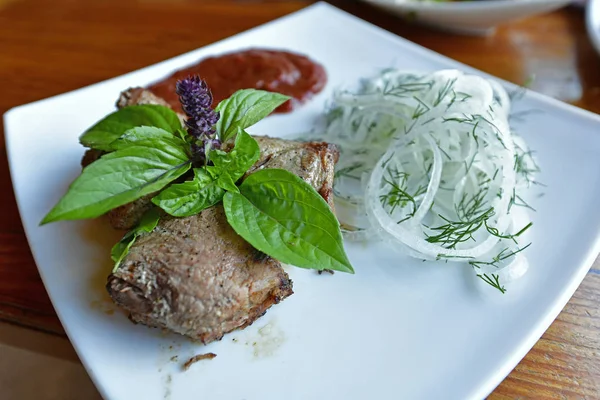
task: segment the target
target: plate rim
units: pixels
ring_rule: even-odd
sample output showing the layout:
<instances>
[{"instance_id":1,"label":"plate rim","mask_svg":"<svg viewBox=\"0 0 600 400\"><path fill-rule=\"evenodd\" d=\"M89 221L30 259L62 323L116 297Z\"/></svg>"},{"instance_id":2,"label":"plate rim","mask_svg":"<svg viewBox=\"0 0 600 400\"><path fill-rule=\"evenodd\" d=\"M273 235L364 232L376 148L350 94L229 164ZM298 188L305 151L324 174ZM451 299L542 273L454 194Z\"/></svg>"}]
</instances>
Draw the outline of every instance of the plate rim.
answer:
<instances>
[{"instance_id":1,"label":"plate rim","mask_svg":"<svg viewBox=\"0 0 600 400\"><path fill-rule=\"evenodd\" d=\"M475 1L474 0L457 2L414 1L396 0L362 0L366 2L389 7L396 7L414 11L422 11L471 12L492 11L509 9L518 9L537 5L543 8L557 6L562 4L566 5L570 3L570 0L520 0L518 3L513 0L497 0Z\"/></svg>"},{"instance_id":2,"label":"plate rim","mask_svg":"<svg viewBox=\"0 0 600 400\"><path fill-rule=\"evenodd\" d=\"M600 0L588 0L585 13L586 13L586 28L587 32L592 45L596 50L598 55L600 56ZM594 17L594 11L597 14Z\"/></svg>"},{"instance_id":3,"label":"plate rim","mask_svg":"<svg viewBox=\"0 0 600 400\"><path fill-rule=\"evenodd\" d=\"M224 42L268 27L272 24L315 10L323 9L360 24L374 34L389 40L409 47L426 59L440 61L449 66L476 73L481 76L490 77L511 88L517 88L517 85L433 51L397 35L325 2L319 2L296 11L228 37L148 66L70 91L11 108L4 113L3 118L5 130L5 142L11 180L19 213L22 219L24 208L16 186L16 178L13 165L15 156L12 152L14 147L11 143L15 134L7 128L14 115L29 107L35 106L102 85L114 80L127 77L169 62L173 62L199 50L216 46ZM560 292L553 301L550 310L522 340L520 345L515 348L499 370L488 376L486 380L480 383L470 395L473 398L485 398L500 384L531 349L564 308L583 280L600 252L600 226L595 239L584 256L581 264L570 277L568 282L562 286ZM591 112L531 90L526 88L527 95L549 106L587 120L600 124L600 115ZM55 310L68 337L75 349L85 369L103 398L109 398L104 385L98 378L84 353L72 339L69 325L63 324L62 309L55 306ZM22 223L38 272L46 288L46 275L39 266L37 257L31 243L31 231ZM53 306L54 301L48 292Z\"/></svg>"}]
</instances>

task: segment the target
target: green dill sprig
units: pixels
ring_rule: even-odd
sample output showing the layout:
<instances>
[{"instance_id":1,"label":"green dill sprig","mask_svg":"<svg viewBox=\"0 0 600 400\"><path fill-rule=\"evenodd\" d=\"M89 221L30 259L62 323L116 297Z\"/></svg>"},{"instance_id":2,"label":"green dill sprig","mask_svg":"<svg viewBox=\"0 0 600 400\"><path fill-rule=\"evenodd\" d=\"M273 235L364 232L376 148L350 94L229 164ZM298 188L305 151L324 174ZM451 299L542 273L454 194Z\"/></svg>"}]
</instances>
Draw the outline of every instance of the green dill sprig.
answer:
<instances>
[{"instance_id":1,"label":"green dill sprig","mask_svg":"<svg viewBox=\"0 0 600 400\"><path fill-rule=\"evenodd\" d=\"M536 210L525 201L520 195L516 194L516 189L513 188L512 194L509 200L508 208L508 212L509 214L513 206L523 207L531 210L535 212Z\"/></svg>"},{"instance_id":2,"label":"green dill sprig","mask_svg":"<svg viewBox=\"0 0 600 400\"><path fill-rule=\"evenodd\" d=\"M426 241L430 243L435 243L448 249L455 249L458 244L471 240L475 241L473 234L483 227L486 221L494 215L494 210L491 206L490 208L478 215L470 219L464 220L454 221L439 214L437 215L447 223L437 227L429 228L433 231L441 232L436 235L427 235Z\"/></svg>"},{"instance_id":3,"label":"green dill sprig","mask_svg":"<svg viewBox=\"0 0 600 400\"><path fill-rule=\"evenodd\" d=\"M486 220L485 226L487 231L492 235L500 239L512 240L515 244L519 244L518 243L516 239L517 238L529 229L533 224L534 223L530 222L524 227L516 233L514 234L501 234L497 228L489 226Z\"/></svg>"},{"instance_id":4,"label":"green dill sprig","mask_svg":"<svg viewBox=\"0 0 600 400\"><path fill-rule=\"evenodd\" d=\"M514 165L514 169L516 173L524 178L528 185L535 183L535 175L541 171L533 156L533 151L524 151L518 146L514 146L516 147Z\"/></svg>"},{"instance_id":5,"label":"green dill sprig","mask_svg":"<svg viewBox=\"0 0 600 400\"><path fill-rule=\"evenodd\" d=\"M417 97L413 96L414 100L416 100L418 104L417 105L413 112L412 119L414 120L419 118L425 114L430 111L431 108L425 103Z\"/></svg>"},{"instance_id":6,"label":"green dill sprig","mask_svg":"<svg viewBox=\"0 0 600 400\"><path fill-rule=\"evenodd\" d=\"M433 103L433 106L438 106L442 101L452 90L454 85L458 78L454 78L447 81L437 94L435 99Z\"/></svg>"},{"instance_id":7,"label":"green dill sprig","mask_svg":"<svg viewBox=\"0 0 600 400\"><path fill-rule=\"evenodd\" d=\"M497 274L491 274L491 276L490 276L486 273L482 274L478 274L476 275L486 283L500 291L502 294L506 294L506 289L500 284L499 279L499 275Z\"/></svg>"},{"instance_id":8,"label":"green dill sprig","mask_svg":"<svg viewBox=\"0 0 600 400\"><path fill-rule=\"evenodd\" d=\"M409 97L415 93L417 93L430 90L433 84L433 81L425 82L416 82L396 83L392 84L391 82L387 81L385 85L382 94L388 96L392 96L406 98L404 97Z\"/></svg>"},{"instance_id":9,"label":"green dill sprig","mask_svg":"<svg viewBox=\"0 0 600 400\"><path fill-rule=\"evenodd\" d=\"M467 256L451 255L441 254L441 253L436 256L436 261L438 261L444 259L446 260L446 262L450 259L462 259L466 260L473 259L473 257L471 256Z\"/></svg>"},{"instance_id":10,"label":"green dill sprig","mask_svg":"<svg viewBox=\"0 0 600 400\"><path fill-rule=\"evenodd\" d=\"M336 120L342 117L344 113L344 111L342 107L338 106L329 110L326 115L325 119L325 123L328 128L335 120Z\"/></svg>"},{"instance_id":11,"label":"green dill sprig","mask_svg":"<svg viewBox=\"0 0 600 400\"><path fill-rule=\"evenodd\" d=\"M529 247L532 244L530 243L513 251L510 251L509 248L505 248L502 250L489 261L469 261L469 264L475 268L479 269L484 266L492 266L498 268L500 267L500 263L510 258L515 256Z\"/></svg>"},{"instance_id":12,"label":"green dill sprig","mask_svg":"<svg viewBox=\"0 0 600 400\"><path fill-rule=\"evenodd\" d=\"M459 102L459 103L464 102L469 99L472 98L472 95L462 92L457 92L453 90L452 91L452 97L446 108L447 111L454 103ZM461 96L460 98L458 97Z\"/></svg>"},{"instance_id":13,"label":"green dill sprig","mask_svg":"<svg viewBox=\"0 0 600 400\"><path fill-rule=\"evenodd\" d=\"M440 141L436 140L434 140L436 144L437 147L440 151L449 161L452 160L451 156L449 155L447 151L444 150L440 144Z\"/></svg>"},{"instance_id":14,"label":"green dill sprig","mask_svg":"<svg viewBox=\"0 0 600 400\"><path fill-rule=\"evenodd\" d=\"M474 163L477 156L477 152L476 154L475 152L468 163L467 160L464 160L465 170L466 174L470 174L469 173Z\"/></svg>"},{"instance_id":15,"label":"green dill sprig","mask_svg":"<svg viewBox=\"0 0 600 400\"><path fill-rule=\"evenodd\" d=\"M364 166L362 163L355 163L347 167L341 168L334 173L334 179L336 179L340 177L345 177L356 180L361 180L361 176L354 174L354 172L355 172Z\"/></svg>"},{"instance_id":16,"label":"green dill sprig","mask_svg":"<svg viewBox=\"0 0 600 400\"><path fill-rule=\"evenodd\" d=\"M397 207L405 208L410 203L412 206L412 212L408 213L408 217L398 222L398 224L415 215L417 208L417 204L415 198L423 194L427 191L427 187L420 185L412 195L408 193L407 186L409 174L399 171L396 168L394 171L388 170L388 176L383 179L384 183L391 187L388 193L380 195L380 200L383 206L390 209L390 214L393 214Z\"/></svg>"},{"instance_id":17,"label":"green dill sprig","mask_svg":"<svg viewBox=\"0 0 600 400\"><path fill-rule=\"evenodd\" d=\"M443 117L442 119L443 123L450 122L454 122L469 125L473 127L471 134L472 133L476 141L477 145L479 145L476 136L475 130L479 125L480 122L484 122L493 128L494 134L496 138L499 142L505 149L507 148L504 142L499 133L500 131L498 127L494 123L484 116L479 114L463 114L463 117L449 117L451 118Z\"/></svg>"},{"instance_id":18,"label":"green dill sprig","mask_svg":"<svg viewBox=\"0 0 600 400\"><path fill-rule=\"evenodd\" d=\"M489 191L488 187L482 187L479 191L472 196L468 198L467 193L463 193L459 201L455 206L455 211L457 215L461 221L465 221L483 213L484 213L485 199Z\"/></svg>"}]
</instances>

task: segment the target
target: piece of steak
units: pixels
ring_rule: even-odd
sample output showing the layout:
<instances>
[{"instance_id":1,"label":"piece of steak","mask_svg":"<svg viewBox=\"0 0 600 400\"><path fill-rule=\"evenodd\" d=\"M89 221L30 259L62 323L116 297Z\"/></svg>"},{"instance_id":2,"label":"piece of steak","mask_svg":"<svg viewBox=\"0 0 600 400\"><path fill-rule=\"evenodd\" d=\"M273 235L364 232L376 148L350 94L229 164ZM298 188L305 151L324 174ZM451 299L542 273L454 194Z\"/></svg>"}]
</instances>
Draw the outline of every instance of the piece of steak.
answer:
<instances>
[{"instance_id":1,"label":"piece of steak","mask_svg":"<svg viewBox=\"0 0 600 400\"><path fill-rule=\"evenodd\" d=\"M129 312L133 321L164 328L198 339L205 343L220 339L225 333L247 326L259 317L272 305L292 294L292 283L277 261L259 252L235 233L226 220L222 206L218 205L193 216L184 218L164 217L153 232L139 237L117 271L108 277L107 289L114 301ZM256 137L264 153L251 172L265 168L284 168L296 173L321 193L328 202L332 204L331 187L334 163L337 159L336 147L322 143L302 143L264 137Z\"/></svg>"},{"instance_id":2,"label":"piece of steak","mask_svg":"<svg viewBox=\"0 0 600 400\"><path fill-rule=\"evenodd\" d=\"M268 308L292 294L292 282L277 261L256 250L236 233L227 222L222 205L218 205L205 210L194 216L183 218L165 217L154 231L139 238L132 247L117 271L108 277L107 289L116 304L128 311L133 321L170 330L207 343L220 339L225 333L248 326L266 312Z\"/></svg>"},{"instance_id":3,"label":"piece of steak","mask_svg":"<svg viewBox=\"0 0 600 400\"><path fill-rule=\"evenodd\" d=\"M149 326L165 328L207 343L220 339L225 333L248 326L265 313L267 309L292 294L292 283L279 262L256 250L236 233L227 222L222 205L216 205L194 216L183 218L164 217L153 232L140 236L116 271L108 277L107 289L116 304L128 311L132 320ZM246 175L263 168L283 168L295 173L315 188L333 208L332 189L334 165L338 157L337 147L326 143L314 142L307 143L255 136L261 150L261 157ZM131 210L128 215L139 215ZM134 202L127 206L138 207Z\"/></svg>"},{"instance_id":4,"label":"piece of steak","mask_svg":"<svg viewBox=\"0 0 600 400\"><path fill-rule=\"evenodd\" d=\"M152 92L141 87L132 87L120 93L119 98L116 103L117 108L121 108L132 105L149 104L162 105L170 108L170 104L163 99L153 94ZM177 114L182 116L184 114Z\"/></svg>"}]
</instances>

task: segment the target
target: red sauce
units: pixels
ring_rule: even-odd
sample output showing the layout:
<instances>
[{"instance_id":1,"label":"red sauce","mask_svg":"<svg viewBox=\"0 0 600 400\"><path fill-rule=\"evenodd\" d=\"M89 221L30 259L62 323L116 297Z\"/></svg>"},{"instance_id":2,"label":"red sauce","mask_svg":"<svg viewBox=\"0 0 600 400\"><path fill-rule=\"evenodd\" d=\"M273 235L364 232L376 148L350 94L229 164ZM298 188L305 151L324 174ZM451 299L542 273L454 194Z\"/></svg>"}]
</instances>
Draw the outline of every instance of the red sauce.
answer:
<instances>
[{"instance_id":1,"label":"red sauce","mask_svg":"<svg viewBox=\"0 0 600 400\"><path fill-rule=\"evenodd\" d=\"M289 112L322 90L327 80L327 75L323 66L302 55L289 52L259 49L251 49L204 59L197 64L178 71L166 78L148 87L156 95L166 100L175 110L182 111L175 89L176 81L195 74L206 81L213 94L213 107L239 89L252 88L281 93L293 98L279 107L275 112Z\"/></svg>"}]
</instances>

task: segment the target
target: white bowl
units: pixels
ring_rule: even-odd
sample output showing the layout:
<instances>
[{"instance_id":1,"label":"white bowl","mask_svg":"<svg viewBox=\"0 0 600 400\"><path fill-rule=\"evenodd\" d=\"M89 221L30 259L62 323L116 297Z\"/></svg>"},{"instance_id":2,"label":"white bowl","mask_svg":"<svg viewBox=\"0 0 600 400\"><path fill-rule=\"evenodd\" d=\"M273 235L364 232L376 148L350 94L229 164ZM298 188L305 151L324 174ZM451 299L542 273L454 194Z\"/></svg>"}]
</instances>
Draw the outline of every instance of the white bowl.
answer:
<instances>
[{"instance_id":1,"label":"white bowl","mask_svg":"<svg viewBox=\"0 0 600 400\"><path fill-rule=\"evenodd\" d=\"M497 0L454 2L441 3L432 1L404 0L362 0L395 14L409 18L424 24L460 33L481 35L492 33L497 25L554 10L569 4L572 0Z\"/></svg>"},{"instance_id":2,"label":"white bowl","mask_svg":"<svg viewBox=\"0 0 600 400\"><path fill-rule=\"evenodd\" d=\"M586 14L586 22L588 34L592 43L598 52L600 53L600 0L589 0L587 5Z\"/></svg>"}]
</instances>

